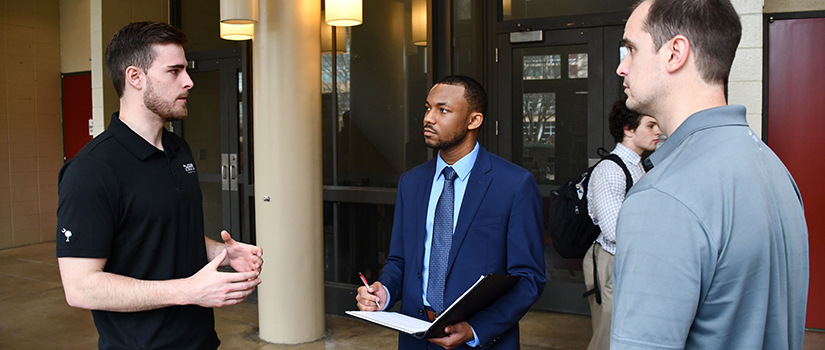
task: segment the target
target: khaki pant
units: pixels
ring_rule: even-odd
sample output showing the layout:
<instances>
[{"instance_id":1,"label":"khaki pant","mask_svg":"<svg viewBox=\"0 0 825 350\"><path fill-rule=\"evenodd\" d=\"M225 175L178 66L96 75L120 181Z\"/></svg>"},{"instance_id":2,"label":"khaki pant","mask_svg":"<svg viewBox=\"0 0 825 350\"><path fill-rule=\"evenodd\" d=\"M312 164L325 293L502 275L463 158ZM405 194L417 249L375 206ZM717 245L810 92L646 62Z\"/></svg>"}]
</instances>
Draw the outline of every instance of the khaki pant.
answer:
<instances>
[{"instance_id":1,"label":"khaki pant","mask_svg":"<svg viewBox=\"0 0 825 350\"><path fill-rule=\"evenodd\" d=\"M614 256L603 249L597 242L590 247L583 259L583 272L587 291L591 290L594 286L593 263L593 255L595 252L601 299L601 304L596 303L595 295L588 296L591 313L591 321L593 330L593 334L587 350L596 350L609 349L613 299L612 270L613 268Z\"/></svg>"}]
</instances>

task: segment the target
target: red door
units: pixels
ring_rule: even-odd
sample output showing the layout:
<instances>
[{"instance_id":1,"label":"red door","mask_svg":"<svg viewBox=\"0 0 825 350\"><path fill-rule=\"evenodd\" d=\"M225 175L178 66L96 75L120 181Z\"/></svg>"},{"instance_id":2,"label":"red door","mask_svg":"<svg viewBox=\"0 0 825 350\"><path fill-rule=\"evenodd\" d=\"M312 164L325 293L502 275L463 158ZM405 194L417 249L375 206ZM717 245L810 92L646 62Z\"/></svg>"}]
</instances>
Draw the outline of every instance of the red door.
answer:
<instances>
[{"instance_id":1,"label":"red door","mask_svg":"<svg viewBox=\"0 0 825 350\"><path fill-rule=\"evenodd\" d=\"M91 73L82 73L84 74L63 75L62 80L63 128L64 154L66 162L73 157L86 143L92 139L89 130L90 119L92 118L92 96Z\"/></svg>"},{"instance_id":2,"label":"red door","mask_svg":"<svg viewBox=\"0 0 825 350\"><path fill-rule=\"evenodd\" d=\"M767 142L782 160L798 184L803 198L809 234L810 278L806 327L825 329L825 272L825 186L821 176L825 171L822 153L825 147L825 61L825 18L775 20L768 25L768 87Z\"/></svg>"}]
</instances>

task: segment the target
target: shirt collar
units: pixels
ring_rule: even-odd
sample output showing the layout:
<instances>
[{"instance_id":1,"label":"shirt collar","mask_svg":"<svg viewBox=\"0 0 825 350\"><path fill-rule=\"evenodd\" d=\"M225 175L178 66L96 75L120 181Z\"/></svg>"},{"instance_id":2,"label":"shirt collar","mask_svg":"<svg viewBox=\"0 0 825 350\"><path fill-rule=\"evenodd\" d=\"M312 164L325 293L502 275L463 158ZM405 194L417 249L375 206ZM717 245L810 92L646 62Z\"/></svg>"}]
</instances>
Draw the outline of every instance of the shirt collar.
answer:
<instances>
[{"instance_id":1,"label":"shirt collar","mask_svg":"<svg viewBox=\"0 0 825 350\"><path fill-rule=\"evenodd\" d=\"M460 159L455 164L450 165L456 172L461 181L465 181L473 167L478 156L479 148L479 143L476 141L475 145L472 151ZM437 157L435 179L437 179L442 175L441 173L448 165L441 157L439 152Z\"/></svg>"},{"instance_id":2,"label":"shirt collar","mask_svg":"<svg viewBox=\"0 0 825 350\"><path fill-rule=\"evenodd\" d=\"M108 130L120 144L137 158L141 160L145 160L157 152L162 152L152 145L135 132L126 124L119 120L119 112L115 112L112 116ZM162 142L167 155L171 157L175 155L178 146L170 139L169 131L163 129Z\"/></svg>"},{"instance_id":3,"label":"shirt collar","mask_svg":"<svg viewBox=\"0 0 825 350\"><path fill-rule=\"evenodd\" d=\"M733 125L748 126L746 119L746 110L744 106L738 105L729 105L709 109L697 112L686 119L666 140L656 151L647 158L646 162L650 162L649 166L655 166L665 159L684 141L693 134L704 129Z\"/></svg>"},{"instance_id":4,"label":"shirt collar","mask_svg":"<svg viewBox=\"0 0 825 350\"><path fill-rule=\"evenodd\" d=\"M613 153L617 154L626 164L638 165L641 161L641 156L637 153L621 143L617 143L614 149Z\"/></svg>"}]
</instances>

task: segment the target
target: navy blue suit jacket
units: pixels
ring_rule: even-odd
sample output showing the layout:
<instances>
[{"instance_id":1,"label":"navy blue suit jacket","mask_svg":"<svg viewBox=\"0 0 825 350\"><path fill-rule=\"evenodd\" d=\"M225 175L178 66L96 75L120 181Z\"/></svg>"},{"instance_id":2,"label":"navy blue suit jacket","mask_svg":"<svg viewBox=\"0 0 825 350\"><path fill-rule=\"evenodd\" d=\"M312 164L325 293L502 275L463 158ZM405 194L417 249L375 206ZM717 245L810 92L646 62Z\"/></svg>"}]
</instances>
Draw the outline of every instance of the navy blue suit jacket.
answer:
<instances>
[{"instance_id":1,"label":"navy blue suit jacket","mask_svg":"<svg viewBox=\"0 0 825 350\"><path fill-rule=\"evenodd\" d=\"M483 348L519 349L518 322L539 297L545 285L543 250L543 221L540 196L534 177L524 169L501 158L479 147L478 157L471 171L456 225L449 258L444 297L445 306L451 304L483 274L510 274L522 277L516 286L492 305L482 310L467 321L474 329ZM435 173L435 158L402 174L398 187L390 252L379 281L388 289L391 299L389 307L401 300L401 313L426 320L423 302L421 273L424 263L425 224L430 191ZM399 334L399 349L423 349L430 342Z\"/></svg>"}]
</instances>

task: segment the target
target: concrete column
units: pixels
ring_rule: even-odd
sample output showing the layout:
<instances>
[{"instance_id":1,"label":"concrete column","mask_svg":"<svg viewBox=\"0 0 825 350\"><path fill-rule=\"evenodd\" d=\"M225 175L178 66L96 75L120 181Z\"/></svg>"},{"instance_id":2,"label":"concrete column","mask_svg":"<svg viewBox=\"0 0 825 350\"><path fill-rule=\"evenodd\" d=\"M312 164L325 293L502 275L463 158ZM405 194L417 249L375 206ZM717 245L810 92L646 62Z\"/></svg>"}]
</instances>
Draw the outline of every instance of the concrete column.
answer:
<instances>
[{"instance_id":1,"label":"concrete column","mask_svg":"<svg viewBox=\"0 0 825 350\"><path fill-rule=\"evenodd\" d=\"M294 344L316 340L325 334L324 309L322 188L322 148L320 52L320 1L267 0L259 2L259 21L256 25L253 43L253 116L256 241L264 250L263 282L258 288L260 338L271 343Z\"/></svg>"}]
</instances>

